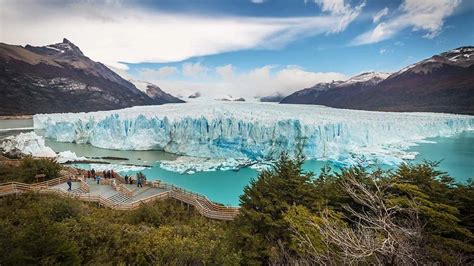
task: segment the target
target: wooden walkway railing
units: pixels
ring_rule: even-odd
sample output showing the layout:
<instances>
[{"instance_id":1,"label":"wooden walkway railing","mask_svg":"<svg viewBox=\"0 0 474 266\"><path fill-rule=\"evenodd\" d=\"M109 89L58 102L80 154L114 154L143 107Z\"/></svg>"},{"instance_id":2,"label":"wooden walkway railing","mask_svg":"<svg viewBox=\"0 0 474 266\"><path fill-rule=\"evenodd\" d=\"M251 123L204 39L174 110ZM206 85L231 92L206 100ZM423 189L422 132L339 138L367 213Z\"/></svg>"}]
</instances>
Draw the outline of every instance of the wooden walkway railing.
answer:
<instances>
[{"instance_id":1,"label":"wooden walkway railing","mask_svg":"<svg viewBox=\"0 0 474 266\"><path fill-rule=\"evenodd\" d=\"M100 195L93 195L86 193L73 193L57 188L53 187L67 181L68 177L65 176L39 183L28 184L17 182L9 182L0 184L0 196L29 192L47 193L51 193L74 198L84 201L91 202L97 202L102 206L118 210L132 210L137 209L140 205L152 202L156 200L160 200L172 198L192 206L202 215L208 218L222 220L233 220L239 212L239 208L222 206L214 203L204 196L196 193L185 190L181 188L166 184L151 183L150 186L164 189L167 191L128 203L116 203ZM134 192L122 184L117 184L116 190L132 198ZM83 191L89 192L89 184L80 176L72 179L81 182L80 186Z\"/></svg>"}]
</instances>

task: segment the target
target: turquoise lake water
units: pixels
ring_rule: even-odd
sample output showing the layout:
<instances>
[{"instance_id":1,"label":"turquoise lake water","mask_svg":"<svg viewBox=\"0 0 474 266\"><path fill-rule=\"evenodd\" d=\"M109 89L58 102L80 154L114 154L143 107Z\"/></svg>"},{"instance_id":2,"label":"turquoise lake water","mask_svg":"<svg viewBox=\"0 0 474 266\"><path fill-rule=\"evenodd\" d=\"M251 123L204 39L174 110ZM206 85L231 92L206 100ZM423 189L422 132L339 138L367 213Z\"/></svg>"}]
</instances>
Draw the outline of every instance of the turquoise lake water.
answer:
<instances>
[{"instance_id":1,"label":"turquoise lake water","mask_svg":"<svg viewBox=\"0 0 474 266\"><path fill-rule=\"evenodd\" d=\"M107 160L112 164L132 164L153 166L143 170L149 181L158 179L164 182L185 188L192 191L206 195L211 200L228 205L235 206L239 204L239 197L242 193L243 189L250 181L258 175L257 171L249 168L245 168L235 171L198 172L193 174L181 174L161 169L157 161L175 159L175 155L159 151L125 151L101 149L84 144L63 143L47 140L46 144L57 152L69 150L75 152L78 156L95 157L113 156L126 158L129 160ZM474 178L474 132L466 132L447 138L433 138L429 140L437 143L421 143L409 149L419 153L414 162L420 162L424 160L441 161L439 169L447 172L459 182L464 182L469 178ZM309 161L304 164L304 169L318 174L325 163L321 161ZM30 125L28 121L16 122L9 121L8 124L0 120L0 128L25 127ZM1 136L16 134L19 132L2 132ZM77 165L88 169L89 165ZM326 163L334 169L338 168L333 165ZM132 171L122 173L133 174Z\"/></svg>"},{"instance_id":2,"label":"turquoise lake water","mask_svg":"<svg viewBox=\"0 0 474 266\"><path fill-rule=\"evenodd\" d=\"M51 147L56 151L70 150L76 152L78 156L113 156L130 158L126 161L109 161L114 164L127 163L150 165L154 167L142 170L149 180L154 180L158 179L164 182L185 188L195 192L203 194L212 200L226 205L235 206L239 205L239 197L242 193L244 187L249 183L251 179L257 177L258 173L255 169L245 168L236 171L227 171L199 172L192 174L181 174L174 172L165 170L159 167L158 160L168 160L176 157L171 154L159 151L123 151L102 149L83 144L60 143L52 141L47 141L47 145ZM419 153L415 160L409 162L416 163L424 160L437 161L441 161L439 169L447 172L459 182L464 182L470 177L474 178L474 132L465 132L452 137L433 138L429 140L437 143L421 143L416 146L411 147L409 151L414 151ZM326 164L330 166L333 170L337 170L337 166L327 162L314 161L308 161L303 165L304 170L318 174L321 168ZM125 174L134 174L135 171L122 172ZM86 164L81 166L85 168L89 168Z\"/></svg>"}]
</instances>

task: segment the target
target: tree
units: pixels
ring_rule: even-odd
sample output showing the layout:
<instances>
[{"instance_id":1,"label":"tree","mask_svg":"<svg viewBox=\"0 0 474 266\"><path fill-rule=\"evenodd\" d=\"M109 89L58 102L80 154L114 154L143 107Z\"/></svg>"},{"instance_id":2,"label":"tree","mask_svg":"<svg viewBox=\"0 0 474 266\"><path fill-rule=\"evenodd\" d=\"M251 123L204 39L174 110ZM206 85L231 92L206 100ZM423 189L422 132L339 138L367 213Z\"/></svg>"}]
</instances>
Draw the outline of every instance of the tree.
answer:
<instances>
[{"instance_id":1,"label":"tree","mask_svg":"<svg viewBox=\"0 0 474 266\"><path fill-rule=\"evenodd\" d=\"M44 158L33 158L29 156L22 159L21 160L19 165L17 166L8 165L4 167L0 167L0 182L16 181L19 182L31 183L35 182L35 174L41 173L46 175L46 180L55 178L59 177L60 171L62 169L61 165L52 159Z\"/></svg>"},{"instance_id":2,"label":"tree","mask_svg":"<svg viewBox=\"0 0 474 266\"><path fill-rule=\"evenodd\" d=\"M293 232L293 246L297 247L299 257L292 259L323 264L395 264L432 263L462 264L467 262L474 249L472 245L472 233L460 223L458 205L449 205L443 202L450 202L449 191L459 189L455 186L443 183L450 180L449 176L437 177L441 173L434 170L432 165L402 165L395 173L377 170L369 174L361 166L344 170L335 176L340 186L332 188L340 190L339 195L346 194L334 202L328 201L327 207L319 211L313 212L302 206L292 207L285 217ZM438 193L445 190L445 195Z\"/></svg>"},{"instance_id":3,"label":"tree","mask_svg":"<svg viewBox=\"0 0 474 266\"><path fill-rule=\"evenodd\" d=\"M313 210L317 205L319 196L316 192L312 180L312 174L303 172L301 168L302 160L292 160L284 153L275 165L272 170L266 170L261 172L256 180L252 180L249 185L244 188L244 194L240 197L241 206L241 210L239 215L234 222L235 239L234 240L236 247L242 251L243 258L245 264L267 263L272 260L279 260L279 245L286 245L290 242L291 236L287 222L282 218L292 205L301 205Z\"/></svg>"}]
</instances>

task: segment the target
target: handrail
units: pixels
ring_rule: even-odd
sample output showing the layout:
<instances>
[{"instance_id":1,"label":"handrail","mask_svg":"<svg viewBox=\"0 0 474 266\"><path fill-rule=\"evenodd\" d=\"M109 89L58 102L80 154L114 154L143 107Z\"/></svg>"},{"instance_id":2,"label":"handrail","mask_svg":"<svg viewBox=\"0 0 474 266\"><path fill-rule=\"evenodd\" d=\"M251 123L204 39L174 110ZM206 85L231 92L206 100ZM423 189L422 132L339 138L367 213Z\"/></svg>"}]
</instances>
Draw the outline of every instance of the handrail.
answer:
<instances>
[{"instance_id":1,"label":"handrail","mask_svg":"<svg viewBox=\"0 0 474 266\"><path fill-rule=\"evenodd\" d=\"M80 181L80 186L82 190L88 193L89 191L90 193L90 185L83 179L79 179Z\"/></svg>"},{"instance_id":2,"label":"handrail","mask_svg":"<svg viewBox=\"0 0 474 266\"><path fill-rule=\"evenodd\" d=\"M133 191L131 190L123 184L120 184L118 185L116 190L125 195L131 198L133 197Z\"/></svg>"},{"instance_id":3,"label":"handrail","mask_svg":"<svg viewBox=\"0 0 474 266\"><path fill-rule=\"evenodd\" d=\"M208 218L223 220L233 220L239 212L239 208L235 207L221 206L209 200L206 196L177 187L173 185L152 183L149 187L156 187L168 190L164 192L149 196L145 198L128 203L122 203L114 202L100 195L96 195L75 193L69 193L61 189L52 187L65 182L70 178L66 176L57 178L39 183L32 184L28 184L17 182L9 182L0 184L0 195L13 194L34 191L41 193L55 193L63 196L72 197L84 201L93 202L97 202L101 205L112 209L121 210L133 210L139 208L141 204L148 203L157 200L172 198L193 206L202 215ZM121 193L133 198L133 190L131 190L123 184L119 184L114 188ZM74 175L74 180L80 181L81 189L86 192L90 192L90 185L82 178Z\"/></svg>"}]
</instances>

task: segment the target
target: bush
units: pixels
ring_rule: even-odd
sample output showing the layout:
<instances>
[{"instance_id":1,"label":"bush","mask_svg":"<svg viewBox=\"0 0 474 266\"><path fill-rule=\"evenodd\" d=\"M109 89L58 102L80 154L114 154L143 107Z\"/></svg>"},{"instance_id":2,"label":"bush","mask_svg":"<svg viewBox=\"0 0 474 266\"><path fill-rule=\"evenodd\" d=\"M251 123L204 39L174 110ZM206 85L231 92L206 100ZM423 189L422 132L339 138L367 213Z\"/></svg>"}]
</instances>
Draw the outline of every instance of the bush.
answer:
<instances>
[{"instance_id":1,"label":"bush","mask_svg":"<svg viewBox=\"0 0 474 266\"><path fill-rule=\"evenodd\" d=\"M53 179L59 177L60 171L62 169L61 165L52 159L42 158L38 158L26 157L21 160L19 166L11 166L13 165L2 167L0 170L0 182L10 182L12 181L28 183L32 183L36 181L35 176L37 174L45 174L45 180Z\"/></svg>"},{"instance_id":2,"label":"bush","mask_svg":"<svg viewBox=\"0 0 474 266\"><path fill-rule=\"evenodd\" d=\"M53 195L24 194L20 196L9 196L0 198L0 265L51 264L65 264L69 265L84 264L151 264L200 265L204 264L219 265L238 265L241 258L228 247L226 237L226 223L207 219L191 211L189 212L178 204L170 200L151 204L134 211L120 211L103 208L99 208L95 205Z\"/></svg>"}]
</instances>

